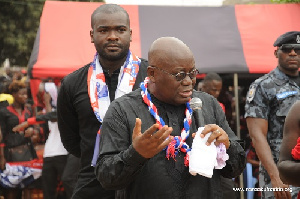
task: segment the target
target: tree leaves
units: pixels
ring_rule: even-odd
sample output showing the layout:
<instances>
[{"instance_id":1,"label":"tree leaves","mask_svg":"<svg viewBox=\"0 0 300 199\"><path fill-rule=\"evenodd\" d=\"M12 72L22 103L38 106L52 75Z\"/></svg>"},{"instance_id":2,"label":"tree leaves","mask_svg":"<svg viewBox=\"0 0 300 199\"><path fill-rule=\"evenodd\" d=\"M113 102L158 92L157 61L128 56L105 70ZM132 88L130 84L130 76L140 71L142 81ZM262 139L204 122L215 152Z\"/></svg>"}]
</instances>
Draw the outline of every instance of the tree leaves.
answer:
<instances>
[{"instance_id":1,"label":"tree leaves","mask_svg":"<svg viewBox=\"0 0 300 199\"><path fill-rule=\"evenodd\" d=\"M10 1L0 0L0 60L1 64L7 58L9 58L12 65L23 66L27 66L27 65L33 45L37 30L39 25L39 21L44 3L44 0L38 1L27 0L19 1Z\"/></svg>"},{"instance_id":2,"label":"tree leaves","mask_svg":"<svg viewBox=\"0 0 300 199\"><path fill-rule=\"evenodd\" d=\"M18 66L26 67L28 63L40 21L40 18L44 4L45 0L0 0L0 67L5 59L9 58L11 65ZM89 2L94 0L76 0L76 1ZM95 0L97 2L103 2L103 0Z\"/></svg>"}]
</instances>

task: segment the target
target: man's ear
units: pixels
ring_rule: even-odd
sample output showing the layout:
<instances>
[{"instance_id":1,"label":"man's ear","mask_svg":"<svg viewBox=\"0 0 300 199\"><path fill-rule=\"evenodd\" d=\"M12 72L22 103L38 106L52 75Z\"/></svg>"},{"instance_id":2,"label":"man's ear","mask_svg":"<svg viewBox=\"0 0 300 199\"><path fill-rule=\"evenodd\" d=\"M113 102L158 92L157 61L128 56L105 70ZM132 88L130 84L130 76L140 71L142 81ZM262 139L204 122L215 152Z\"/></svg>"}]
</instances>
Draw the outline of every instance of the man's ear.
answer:
<instances>
[{"instance_id":1,"label":"man's ear","mask_svg":"<svg viewBox=\"0 0 300 199\"><path fill-rule=\"evenodd\" d=\"M278 58L278 50L277 48L274 52L275 57Z\"/></svg>"},{"instance_id":2,"label":"man's ear","mask_svg":"<svg viewBox=\"0 0 300 199\"><path fill-rule=\"evenodd\" d=\"M155 82L155 76L154 78L155 74L154 67L150 66L148 66L147 69L147 75L151 81L151 82Z\"/></svg>"},{"instance_id":3,"label":"man's ear","mask_svg":"<svg viewBox=\"0 0 300 199\"><path fill-rule=\"evenodd\" d=\"M90 33L91 43L94 43L93 34L93 30L94 29L90 30Z\"/></svg>"}]
</instances>

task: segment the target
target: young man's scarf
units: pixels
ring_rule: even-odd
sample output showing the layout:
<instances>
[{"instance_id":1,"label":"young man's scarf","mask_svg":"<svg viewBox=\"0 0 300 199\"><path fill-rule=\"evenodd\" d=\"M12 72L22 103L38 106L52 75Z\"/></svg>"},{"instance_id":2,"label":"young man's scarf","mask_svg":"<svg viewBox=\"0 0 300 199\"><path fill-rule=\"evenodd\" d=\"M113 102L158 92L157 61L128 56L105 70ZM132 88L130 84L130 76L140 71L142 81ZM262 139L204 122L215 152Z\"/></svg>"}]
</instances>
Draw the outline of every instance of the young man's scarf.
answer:
<instances>
[{"instance_id":1,"label":"young man's scarf","mask_svg":"<svg viewBox=\"0 0 300 199\"><path fill-rule=\"evenodd\" d=\"M189 153L191 149L187 143L185 142L186 140L189 136L190 129L190 125L192 121L192 112L193 112L190 106L189 102L186 103L186 108L185 113L186 117L184 120L184 126L181 132L181 136L174 136L174 138L172 142L167 146L166 151L166 157L169 159L171 156L174 160L179 151L186 153L184 164L187 166L189 165ZM162 118L158 115L158 112L156 106L152 103L150 94L147 89L149 78L146 78L144 82L140 86L142 90L141 93L144 103L147 104L151 115L155 118L157 124L159 124L159 129L161 129L165 124L165 123Z\"/></svg>"},{"instance_id":2,"label":"young man's scarf","mask_svg":"<svg viewBox=\"0 0 300 199\"><path fill-rule=\"evenodd\" d=\"M98 58L98 53L96 53L94 59L89 68L87 81L88 87L88 91L92 108L96 117L101 124L103 119L108 108L110 104L109 92L105 80L105 76L104 74ZM118 85L115 94L115 99L127 93L131 92L136 80L136 77L139 71L140 59L129 51L125 62L123 66L121 67L120 72L118 79ZM97 134L96 141L93 155L92 166L95 166L98 157L99 151L100 133L101 125Z\"/></svg>"}]
</instances>

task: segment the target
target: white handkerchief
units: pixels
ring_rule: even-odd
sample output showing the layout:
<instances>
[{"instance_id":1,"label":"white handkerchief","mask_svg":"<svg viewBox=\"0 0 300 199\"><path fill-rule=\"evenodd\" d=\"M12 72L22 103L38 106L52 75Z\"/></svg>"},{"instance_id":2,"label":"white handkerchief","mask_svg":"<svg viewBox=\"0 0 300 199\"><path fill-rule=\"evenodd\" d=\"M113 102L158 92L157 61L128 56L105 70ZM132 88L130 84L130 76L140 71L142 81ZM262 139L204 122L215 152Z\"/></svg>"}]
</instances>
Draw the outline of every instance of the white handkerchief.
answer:
<instances>
[{"instance_id":1,"label":"white handkerchief","mask_svg":"<svg viewBox=\"0 0 300 199\"><path fill-rule=\"evenodd\" d=\"M205 134L207 135L203 138L200 137L201 132L203 131L204 127L199 127L195 137L192 144L192 149L190 153L189 162L189 172L193 175L194 175L198 174L206 177L211 178L213 174L213 170L216 165L217 167L217 150L214 141L208 146L204 143L206 143L208 138L211 134L212 133Z\"/></svg>"}]
</instances>

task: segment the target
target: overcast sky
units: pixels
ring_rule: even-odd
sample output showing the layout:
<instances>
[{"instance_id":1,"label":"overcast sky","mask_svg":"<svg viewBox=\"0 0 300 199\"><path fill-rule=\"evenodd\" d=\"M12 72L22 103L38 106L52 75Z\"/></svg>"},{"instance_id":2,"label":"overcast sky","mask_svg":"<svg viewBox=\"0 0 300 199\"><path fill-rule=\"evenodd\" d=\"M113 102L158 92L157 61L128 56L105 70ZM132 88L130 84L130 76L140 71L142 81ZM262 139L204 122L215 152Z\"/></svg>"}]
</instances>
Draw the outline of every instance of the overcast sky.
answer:
<instances>
[{"instance_id":1,"label":"overcast sky","mask_svg":"<svg viewBox=\"0 0 300 199\"><path fill-rule=\"evenodd\" d=\"M128 5L126 4L133 5L164 5L183 6L221 6L224 0L106 0L106 3L113 3L123 5Z\"/></svg>"}]
</instances>

